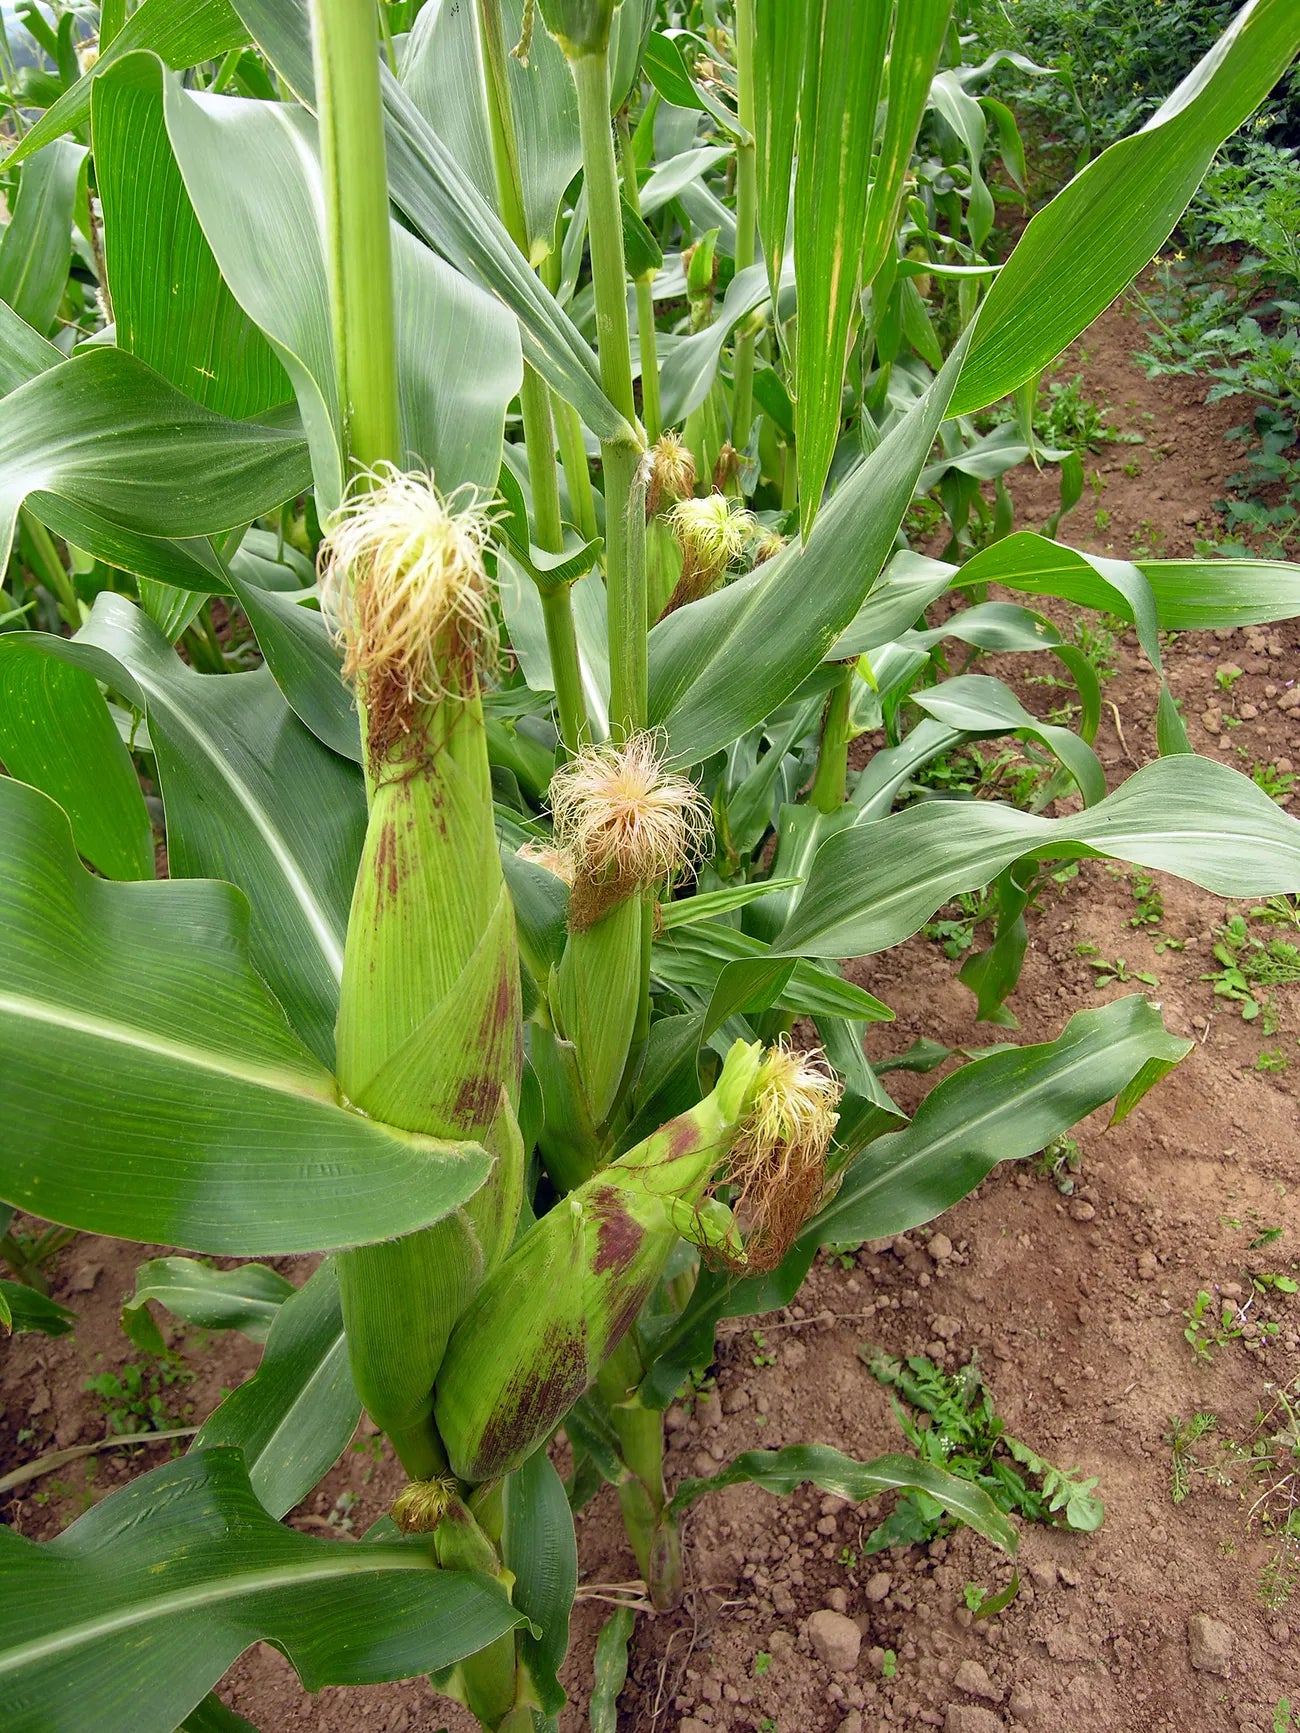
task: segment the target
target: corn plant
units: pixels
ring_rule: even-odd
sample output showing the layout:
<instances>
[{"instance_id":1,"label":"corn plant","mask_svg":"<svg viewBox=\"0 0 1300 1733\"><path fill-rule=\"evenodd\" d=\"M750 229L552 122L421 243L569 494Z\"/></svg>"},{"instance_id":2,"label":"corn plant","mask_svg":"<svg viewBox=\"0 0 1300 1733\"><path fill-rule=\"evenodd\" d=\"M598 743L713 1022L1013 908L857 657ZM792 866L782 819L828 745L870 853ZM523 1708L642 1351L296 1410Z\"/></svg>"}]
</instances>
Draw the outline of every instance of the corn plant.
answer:
<instances>
[{"instance_id":1,"label":"corn plant","mask_svg":"<svg viewBox=\"0 0 1300 1733\"><path fill-rule=\"evenodd\" d=\"M577 1572L572 1509L611 1482L650 1598L666 1609L681 1596L680 1516L709 1489L747 1479L778 1494L808 1480L850 1498L919 1491L1011 1552L1016 1534L984 1492L905 1455L858 1463L823 1445L746 1453L712 1478L665 1486L660 1417L691 1370L708 1365L719 1320L788 1304L821 1246L907 1232L1109 1101L1119 1120L1188 1049L1139 995L1079 1014L1049 1043L995 1047L935 1085L909 1123L864 1057L863 1030L893 1013L838 966L904 941L954 897L989 887L995 934L962 968L983 1016L1007 1026L1041 864L1103 855L1238 898L1300 891L1300 827L1247 778L1194 754L1162 683L1156 757L1109 794L1093 744L1101 702L1090 662L1031 607L980 600L930 628L932 602L992 583L1130 620L1158 672L1161 629L1232 626L1300 613L1300 571L1263 562L1105 561L1010 527L958 567L911 552L899 530L917 490L946 489L955 523L1008 442L970 458L971 416L1012 393L1026 452L1039 375L1156 253L1222 142L1273 86L1300 44L1290 0L1256 0L1144 129L1107 150L1034 217L1004 265L990 257L989 123L1014 162L1014 127L979 87L944 1L384 0L105 0L93 54L60 24L38 78L8 72L10 220L0 240L0 548L8 565L0 653L0 1012L4 1025L0 1198L59 1226L233 1258L325 1254L302 1289L169 1257L146 1265L136 1296L265 1337L260 1370L207 1418L187 1454L112 1494L46 1545L0 1532L0 1706L12 1730L208 1727L226 1715L212 1688L249 1643L274 1642L310 1688L427 1674L490 1729L554 1728ZM358 1543L304 1535L283 1521L346 1449L364 1403L408 1477L390 1515ZM954 746L1004 736L1034 741L1055 768L1034 809L918 796L918 773ZM1057 658L1079 689L1078 731L1040 720L990 676L944 676L942 641ZM851 742L883 727L886 745L850 769ZM567 1484L546 1449L562 1427L573 1452Z\"/></svg>"}]
</instances>

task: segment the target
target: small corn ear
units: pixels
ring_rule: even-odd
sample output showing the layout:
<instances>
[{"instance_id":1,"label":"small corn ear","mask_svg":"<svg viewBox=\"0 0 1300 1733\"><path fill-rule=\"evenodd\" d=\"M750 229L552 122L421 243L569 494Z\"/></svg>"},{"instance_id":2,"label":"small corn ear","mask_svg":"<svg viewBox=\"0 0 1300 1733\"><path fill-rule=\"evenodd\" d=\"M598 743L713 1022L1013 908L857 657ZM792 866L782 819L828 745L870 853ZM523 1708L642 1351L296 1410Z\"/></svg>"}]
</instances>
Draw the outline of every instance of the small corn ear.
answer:
<instances>
[{"instance_id":1,"label":"small corn ear","mask_svg":"<svg viewBox=\"0 0 1300 1733\"><path fill-rule=\"evenodd\" d=\"M714 1092L567 1196L525 1235L481 1290L454 1331L438 1378L435 1415L453 1472L470 1483L495 1479L519 1466L546 1439L578 1397L594 1382L602 1364L632 1324L662 1274L677 1236L673 1209L698 1204L715 1169L723 1162L749 1100L760 1062L761 1048L739 1042L731 1049Z\"/></svg>"},{"instance_id":2,"label":"small corn ear","mask_svg":"<svg viewBox=\"0 0 1300 1733\"><path fill-rule=\"evenodd\" d=\"M627 1062L640 1003L644 907L643 897L634 895L615 906L605 917L587 930L570 932L556 976L556 1006L560 1027L573 1045L590 1115L597 1126L605 1122L614 1104Z\"/></svg>"}]
</instances>

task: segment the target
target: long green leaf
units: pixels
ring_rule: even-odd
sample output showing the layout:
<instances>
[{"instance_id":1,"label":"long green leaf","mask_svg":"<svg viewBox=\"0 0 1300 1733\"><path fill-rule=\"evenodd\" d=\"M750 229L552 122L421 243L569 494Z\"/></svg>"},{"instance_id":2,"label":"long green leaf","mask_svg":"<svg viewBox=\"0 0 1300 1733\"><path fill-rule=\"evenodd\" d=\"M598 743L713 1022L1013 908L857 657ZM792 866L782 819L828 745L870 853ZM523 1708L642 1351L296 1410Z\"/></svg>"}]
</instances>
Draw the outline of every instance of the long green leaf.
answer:
<instances>
[{"instance_id":1,"label":"long green leaf","mask_svg":"<svg viewBox=\"0 0 1300 1733\"><path fill-rule=\"evenodd\" d=\"M973 342L950 406L950 414L968 414L1006 394L1040 371L1098 316L1150 260L1171 232L1221 144L1266 97L1300 48L1300 14L1293 0L1249 0L1231 26L1140 131L1113 145L1072 180L1030 223L979 310Z\"/></svg>"},{"instance_id":2,"label":"long green leaf","mask_svg":"<svg viewBox=\"0 0 1300 1733\"><path fill-rule=\"evenodd\" d=\"M674 1511L684 1510L703 1494L737 1484L753 1483L781 1497L807 1482L856 1503L890 1490L923 1491L971 1528L1014 1557L1018 1546L1017 1530L983 1490L926 1462L902 1454L888 1455L863 1463L823 1445L791 1445L775 1451L746 1451L716 1475L701 1479L685 1479L672 1498Z\"/></svg>"},{"instance_id":3,"label":"long green leaf","mask_svg":"<svg viewBox=\"0 0 1300 1733\"><path fill-rule=\"evenodd\" d=\"M390 191L394 201L416 230L440 255L505 303L519 321L524 357L572 405L600 440L629 440L634 434L603 392L596 357L575 326L513 244L496 213L397 81L382 71ZM308 0L238 0L237 8L248 29L286 83L309 108L315 103Z\"/></svg>"},{"instance_id":4,"label":"long green leaf","mask_svg":"<svg viewBox=\"0 0 1300 1733\"><path fill-rule=\"evenodd\" d=\"M814 1245L901 1234L934 1218L978 1185L999 1161L1028 1158L1108 1101L1120 1098L1119 1118L1140 1094L1188 1053L1193 1043L1168 1034L1157 1010L1139 996L1126 997L1094 1010L1077 1013L1055 1041L996 1052L967 1065L930 1091L907 1127L877 1139L849 1165L837 1195L805 1229L804 1240Z\"/></svg>"},{"instance_id":5,"label":"long green leaf","mask_svg":"<svg viewBox=\"0 0 1300 1733\"><path fill-rule=\"evenodd\" d=\"M254 1341L264 1341L284 1301L295 1292L291 1283L269 1267L252 1262L232 1270L220 1270L190 1258L172 1257L148 1260L137 1269L135 1290L123 1306L123 1326L131 1340L155 1353L165 1351L161 1333L146 1308L152 1300L186 1323L207 1330L236 1329Z\"/></svg>"},{"instance_id":6,"label":"long green leaf","mask_svg":"<svg viewBox=\"0 0 1300 1733\"><path fill-rule=\"evenodd\" d=\"M155 55L137 54L122 58L93 84L92 109L97 192L103 208L105 254L117 345L140 358L187 395L217 413L236 418L252 417L290 399L289 379L265 340L226 286L195 215L173 155L163 116L163 65Z\"/></svg>"},{"instance_id":7,"label":"long green leaf","mask_svg":"<svg viewBox=\"0 0 1300 1733\"><path fill-rule=\"evenodd\" d=\"M85 147L57 139L25 165L11 220L0 236L0 298L41 334L49 332L65 290L70 266L74 207L86 157Z\"/></svg>"},{"instance_id":8,"label":"long green leaf","mask_svg":"<svg viewBox=\"0 0 1300 1733\"><path fill-rule=\"evenodd\" d=\"M25 322L7 303L0 299L0 398L48 369L62 364L65 359L62 353Z\"/></svg>"},{"instance_id":9,"label":"long green leaf","mask_svg":"<svg viewBox=\"0 0 1300 1733\"><path fill-rule=\"evenodd\" d=\"M271 1516L279 1518L300 1503L337 1461L355 1432L362 1410L351 1375L334 1262L327 1259L300 1290L285 1300L276 1313L258 1371L225 1400L203 1425L193 1444L196 1451L222 1444L241 1448L255 1495Z\"/></svg>"},{"instance_id":10,"label":"long green leaf","mask_svg":"<svg viewBox=\"0 0 1300 1733\"><path fill-rule=\"evenodd\" d=\"M557 1714L567 1699L557 1675L568 1651L570 1617L578 1582L578 1560L573 1518L563 1482L544 1448L540 1449L503 1482L502 1559L515 1578L511 1601L542 1635L523 1634L520 1641L521 1657L544 1713Z\"/></svg>"},{"instance_id":11,"label":"long green leaf","mask_svg":"<svg viewBox=\"0 0 1300 1733\"><path fill-rule=\"evenodd\" d=\"M0 759L11 775L43 790L63 806L71 821L78 851L106 877L144 880L154 876L154 849L151 825L132 761L90 673L45 656L0 653ZM5 645L20 643L37 634L5 634Z\"/></svg>"},{"instance_id":12,"label":"long green leaf","mask_svg":"<svg viewBox=\"0 0 1300 1733\"><path fill-rule=\"evenodd\" d=\"M0 1198L51 1220L90 1231L215 1253L262 1256L354 1244L402 1234L439 1219L477 1190L489 1168L488 1157L471 1145L449 1145L396 1131L342 1106L334 1080L291 1033L280 1008L247 961L247 904L233 887L202 880L125 886L89 876L77 861L67 820L51 800L22 784L0 780L0 1077L6 1106L0 1141Z\"/></svg>"},{"instance_id":13,"label":"long green leaf","mask_svg":"<svg viewBox=\"0 0 1300 1733\"><path fill-rule=\"evenodd\" d=\"M257 1505L237 1451L216 1449L165 1465L110 1496L52 1541L42 1545L0 1529L0 1695L10 1733L170 1733L246 1647L268 1639L288 1656L306 1688L373 1683L449 1665L522 1622L499 1586L484 1576L438 1570L428 1539L342 1542L307 1536L279 1526Z\"/></svg>"},{"instance_id":14,"label":"long green leaf","mask_svg":"<svg viewBox=\"0 0 1300 1733\"><path fill-rule=\"evenodd\" d=\"M293 382L311 445L319 504L332 509L342 492L342 437L328 286L325 195L314 121L300 106L191 94L169 75L165 100L167 126L185 184L207 239L236 298L271 340ZM522 368L515 323L497 301L474 286L394 221L392 232L403 451L405 460L432 468L444 493L468 484L486 492L496 488L506 407L518 389Z\"/></svg>"},{"instance_id":15,"label":"long green leaf","mask_svg":"<svg viewBox=\"0 0 1300 1733\"><path fill-rule=\"evenodd\" d=\"M628 1666L628 1648L634 1625L634 1612L629 1606L620 1606L610 1616L601 1628L596 1644L593 1685L589 1707L590 1733L617 1733L618 1699L626 1681Z\"/></svg>"},{"instance_id":16,"label":"long green leaf","mask_svg":"<svg viewBox=\"0 0 1300 1733\"><path fill-rule=\"evenodd\" d=\"M1300 826L1248 778L1209 759L1183 754L1146 765L1102 801L1080 813L1055 819L1041 818L995 802L929 802L890 817L839 831L820 847L802 899L774 948L816 956L841 957L873 953L903 941L958 892L984 887L1012 862L1024 858L1108 857L1175 874L1222 896L1244 897L1300 891Z\"/></svg>"},{"instance_id":17,"label":"long green leaf","mask_svg":"<svg viewBox=\"0 0 1300 1733\"><path fill-rule=\"evenodd\" d=\"M672 756L679 763L700 762L758 724L796 691L850 624L892 550L897 531L943 415L961 363L961 344L932 385L876 450L850 474L823 509L807 544L795 543L747 577L666 617L650 634L650 720L667 730ZM818 598L815 609L807 605L810 594Z\"/></svg>"},{"instance_id":18,"label":"long green leaf","mask_svg":"<svg viewBox=\"0 0 1300 1733\"><path fill-rule=\"evenodd\" d=\"M767 268L771 293L775 297L780 282L790 208L793 164L806 35L802 5L789 0L761 0L755 9L755 142L758 189L758 230Z\"/></svg>"},{"instance_id":19,"label":"long green leaf","mask_svg":"<svg viewBox=\"0 0 1300 1733\"><path fill-rule=\"evenodd\" d=\"M802 533L806 539L819 508L839 432L844 375L857 305L878 97L893 7L892 0L804 0L807 41L799 106L799 148L796 172L794 249L799 290L799 314L795 369L796 436Z\"/></svg>"},{"instance_id":20,"label":"long green leaf","mask_svg":"<svg viewBox=\"0 0 1300 1733\"><path fill-rule=\"evenodd\" d=\"M417 16L398 70L403 87L487 203L496 206L497 189L484 83L472 6L428 5ZM534 263L539 263L553 248L557 216L566 190L581 166L576 88L560 45L544 29L534 28L526 58L512 54L507 57L507 77L518 151L529 252ZM526 0L500 0L506 42L518 42L524 27Z\"/></svg>"},{"instance_id":21,"label":"long green leaf","mask_svg":"<svg viewBox=\"0 0 1300 1733\"><path fill-rule=\"evenodd\" d=\"M114 348L92 348L14 389L5 398L0 434L0 561L8 560L18 508L24 504L62 537L117 566L189 588L220 589L225 581L206 541L183 545L173 538L202 538L242 525L299 493L309 480L306 446L299 436L269 426L225 419L199 406L134 357Z\"/></svg>"},{"instance_id":22,"label":"long green leaf","mask_svg":"<svg viewBox=\"0 0 1300 1733\"><path fill-rule=\"evenodd\" d=\"M875 164L866 213L861 275L864 286L871 284L894 247L899 211L918 131L952 9L951 0L906 0L895 8L884 87L885 115L880 151Z\"/></svg>"},{"instance_id":23,"label":"long green leaf","mask_svg":"<svg viewBox=\"0 0 1300 1733\"><path fill-rule=\"evenodd\" d=\"M0 664L58 658L102 680L147 715L166 811L172 876L225 878L243 889L252 907L251 958L283 1003L296 1030L323 1061L330 1064L347 921L365 825L364 793L358 769L322 746L289 709L267 668L246 674L200 675L180 660L160 632L124 597L104 592L76 639L33 633L0 635Z\"/></svg>"},{"instance_id":24,"label":"long green leaf","mask_svg":"<svg viewBox=\"0 0 1300 1733\"><path fill-rule=\"evenodd\" d=\"M103 49L93 66L44 114L11 152L8 162L21 161L63 133L83 125L91 114L93 83L127 54L143 49L154 52L170 68L182 70L214 58L250 40L250 34L227 0L142 0L121 29Z\"/></svg>"},{"instance_id":25,"label":"long green leaf","mask_svg":"<svg viewBox=\"0 0 1300 1733\"><path fill-rule=\"evenodd\" d=\"M966 675L939 682L936 686L913 694L914 702L947 726L968 733L1007 732L1035 737L1059 759L1076 782L1087 806L1095 804L1106 796L1105 773L1093 749L1070 729L1042 722L1022 705L1012 691L1002 682L986 675Z\"/></svg>"}]
</instances>

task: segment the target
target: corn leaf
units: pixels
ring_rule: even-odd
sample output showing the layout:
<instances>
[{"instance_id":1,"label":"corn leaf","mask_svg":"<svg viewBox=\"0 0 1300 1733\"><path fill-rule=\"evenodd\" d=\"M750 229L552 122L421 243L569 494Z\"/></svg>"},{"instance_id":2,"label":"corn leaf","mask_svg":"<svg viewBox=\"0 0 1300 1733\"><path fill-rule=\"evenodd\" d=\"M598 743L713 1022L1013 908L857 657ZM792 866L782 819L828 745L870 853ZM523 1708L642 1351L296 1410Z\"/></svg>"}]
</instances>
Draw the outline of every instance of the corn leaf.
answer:
<instances>
[{"instance_id":1,"label":"corn leaf","mask_svg":"<svg viewBox=\"0 0 1300 1733\"><path fill-rule=\"evenodd\" d=\"M97 193L103 208L106 259L116 344L146 362L187 395L217 413L237 418L255 416L291 399L291 384L267 342L227 288L192 207L172 151L163 117L163 67L156 55L138 54L120 59L93 83L92 108Z\"/></svg>"},{"instance_id":2,"label":"corn leaf","mask_svg":"<svg viewBox=\"0 0 1300 1733\"><path fill-rule=\"evenodd\" d=\"M1146 765L1102 801L1078 814L1049 820L995 802L929 802L884 819L841 830L820 845L803 896L775 947L814 956L835 957L873 953L906 939L955 894L987 885L1008 865L1023 858L1107 857L1174 874L1224 897L1245 897L1300 891L1300 826L1248 778L1210 759L1181 754Z\"/></svg>"},{"instance_id":3,"label":"corn leaf","mask_svg":"<svg viewBox=\"0 0 1300 1733\"><path fill-rule=\"evenodd\" d=\"M62 353L25 322L4 300L0 298L0 398L48 369L62 364L65 359Z\"/></svg>"},{"instance_id":4,"label":"corn leaf","mask_svg":"<svg viewBox=\"0 0 1300 1733\"><path fill-rule=\"evenodd\" d=\"M863 286L870 285L894 248L898 217L919 126L931 91L931 83L952 10L951 0L902 0L896 7L884 80L885 115L881 143L868 198L861 270ZM976 160L973 171L978 177L980 165Z\"/></svg>"},{"instance_id":5,"label":"corn leaf","mask_svg":"<svg viewBox=\"0 0 1300 1733\"><path fill-rule=\"evenodd\" d=\"M589 428L601 439L631 439L632 431L603 392L596 357L572 321L524 260L497 216L400 84L385 73L382 77L391 197L419 235L449 262L503 301L519 320L524 356L559 394L576 407ZM240 17L285 82L309 108L315 103L308 0L237 0Z\"/></svg>"},{"instance_id":6,"label":"corn leaf","mask_svg":"<svg viewBox=\"0 0 1300 1733\"><path fill-rule=\"evenodd\" d=\"M1130 283L1166 240L1208 168L1217 148L1263 101L1300 48L1300 15L1293 0L1250 0L1227 31L1140 130L1106 149L1033 218L980 308L974 338L948 413L964 415L998 399L1043 369Z\"/></svg>"},{"instance_id":7,"label":"corn leaf","mask_svg":"<svg viewBox=\"0 0 1300 1733\"><path fill-rule=\"evenodd\" d=\"M93 1704L95 1733L170 1733L245 1648L269 1640L287 1655L307 1689L400 1678L450 1664L522 1622L500 1587L485 1576L438 1570L429 1539L341 1542L306 1536L276 1524L258 1505L237 1451L214 1449L167 1464L108 1497L51 1542L42 1545L0 1530L0 1683L9 1733L85 1733L87 1704Z\"/></svg>"},{"instance_id":8,"label":"corn leaf","mask_svg":"<svg viewBox=\"0 0 1300 1733\"><path fill-rule=\"evenodd\" d=\"M0 237L0 298L41 334L49 331L66 287L71 258L71 239L75 204L87 154L84 148L65 140L56 140L29 161L23 171L11 218Z\"/></svg>"},{"instance_id":9,"label":"corn leaf","mask_svg":"<svg viewBox=\"0 0 1300 1733\"><path fill-rule=\"evenodd\" d=\"M813 671L854 618L885 563L945 410L962 359L960 343L942 372L887 438L848 476L825 507L807 543L794 543L753 573L667 616L650 634L650 721L666 730L675 762L697 763L737 739L783 703ZM817 595L817 608L805 605L809 594ZM745 669L745 680L733 678L737 667Z\"/></svg>"},{"instance_id":10,"label":"corn leaf","mask_svg":"<svg viewBox=\"0 0 1300 1733\"><path fill-rule=\"evenodd\" d=\"M243 1717L231 1710L213 1693L209 1693L181 1724L176 1733L257 1733L257 1729Z\"/></svg>"},{"instance_id":11,"label":"corn leaf","mask_svg":"<svg viewBox=\"0 0 1300 1733\"><path fill-rule=\"evenodd\" d=\"M0 1154L0 1197L18 1207L80 1229L221 1254L282 1254L386 1238L435 1221L473 1194L489 1170L488 1156L471 1145L449 1145L399 1132L343 1107L333 1078L292 1034L279 1006L247 962L248 906L234 887L202 880L126 886L92 877L78 864L67 819L49 799L23 784L0 780L0 1052L6 1111Z\"/></svg>"},{"instance_id":12,"label":"corn leaf","mask_svg":"<svg viewBox=\"0 0 1300 1733\"><path fill-rule=\"evenodd\" d=\"M1060 760L1077 784L1087 806L1096 805L1106 794L1105 773L1093 749L1072 730L1043 722L1028 712L1006 684L987 675L964 675L940 682L937 686L912 694L919 706L947 726L969 733L1009 733L1035 737Z\"/></svg>"},{"instance_id":13,"label":"corn leaf","mask_svg":"<svg viewBox=\"0 0 1300 1733\"><path fill-rule=\"evenodd\" d=\"M801 1240L810 1246L902 1234L934 1218L978 1185L999 1161L1028 1158L1105 1103L1118 1097L1120 1118L1140 1095L1190 1051L1192 1043L1169 1034L1155 1008L1134 994L1075 1015L1055 1041L998 1051L968 1064L929 1092L909 1125L875 1140L847 1169L837 1195L808 1226Z\"/></svg>"},{"instance_id":14,"label":"corn leaf","mask_svg":"<svg viewBox=\"0 0 1300 1733\"><path fill-rule=\"evenodd\" d=\"M76 1314L24 1283L0 1279L0 1328L7 1332L37 1332L54 1337L70 1332L76 1323Z\"/></svg>"},{"instance_id":15,"label":"corn leaf","mask_svg":"<svg viewBox=\"0 0 1300 1733\"><path fill-rule=\"evenodd\" d=\"M799 148L795 182L794 252L800 293L795 369L796 429L801 531L806 539L820 505L840 427L843 381L857 305L878 97L893 7L892 0L805 0L804 30L818 51L805 55L799 106Z\"/></svg>"},{"instance_id":16,"label":"corn leaf","mask_svg":"<svg viewBox=\"0 0 1300 1733\"><path fill-rule=\"evenodd\" d=\"M400 83L487 203L496 206L497 194L489 122L473 7L433 5L420 10L399 64ZM551 251L561 200L581 165L576 88L560 45L546 30L534 27L526 59L509 54L506 69L518 151L529 252L535 263ZM506 43L517 43L523 32L526 0L500 0Z\"/></svg>"},{"instance_id":17,"label":"corn leaf","mask_svg":"<svg viewBox=\"0 0 1300 1733\"><path fill-rule=\"evenodd\" d=\"M195 212L232 292L274 346L293 382L311 446L319 510L332 509L343 486L341 416L334 358L328 282L324 186L313 119L301 106L192 94L169 75L164 100L168 132ZM520 385L521 363L515 325L507 311L394 221L392 228L395 307L403 451L407 461L432 468L444 493L466 484L490 491L499 473L505 409Z\"/></svg>"},{"instance_id":18,"label":"corn leaf","mask_svg":"<svg viewBox=\"0 0 1300 1733\"><path fill-rule=\"evenodd\" d=\"M351 1376L335 1264L326 1259L301 1289L288 1296L274 1314L261 1363L253 1377L228 1396L201 1427L192 1447L196 1452L222 1444L241 1449L254 1493L267 1513L278 1519L303 1500L341 1456L356 1429L362 1410Z\"/></svg>"},{"instance_id":19,"label":"corn leaf","mask_svg":"<svg viewBox=\"0 0 1300 1733\"><path fill-rule=\"evenodd\" d=\"M174 876L225 878L243 889L252 907L251 958L283 1003L296 1030L325 1063L331 1063L347 919L365 826L365 794L358 769L322 746L290 711L267 668L244 674L200 675L181 661L155 627L125 598L104 592L75 640L38 632L0 636L0 670L10 661L27 666L53 656L102 680L147 715L166 812L170 870Z\"/></svg>"},{"instance_id":20,"label":"corn leaf","mask_svg":"<svg viewBox=\"0 0 1300 1733\"><path fill-rule=\"evenodd\" d=\"M46 656L0 653L0 756L9 774L44 791L63 806L71 821L78 851L107 878L145 879L154 877L154 846L150 822L135 769L91 673ZM35 634L5 634L5 644L24 642Z\"/></svg>"},{"instance_id":21,"label":"corn leaf","mask_svg":"<svg viewBox=\"0 0 1300 1733\"><path fill-rule=\"evenodd\" d=\"M791 1445L775 1451L747 1451L713 1477L683 1480L673 1498L674 1511L683 1511L705 1493L748 1482L784 1497L806 1482L857 1503L889 1490L921 1491L933 1498L951 1514L1014 1557L1019 1543L1016 1529L984 1490L927 1462L901 1454L881 1456L865 1464L823 1445Z\"/></svg>"},{"instance_id":22,"label":"corn leaf","mask_svg":"<svg viewBox=\"0 0 1300 1733\"><path fill-rule=\"evenodd\" d=\"M18 508L24 504L60 536L111 564L187 588L222 589L220 568L206 541L176 541L219 534L275 508L301 491L309 479L306 445L297 434L267 425L223 419L191 401L147 366L121 350L100 347L49 368L7 394L0 426L0 560L8 560Z\"/></svg>"},{"instance_id":23,"label":"corn leaf","mask_svg":"<svg viewBox=\"0 0 1300 1733\"><path fill-rule=\"evenodd\" d=\"M166 1351L162 1336L146 1306L154 1301L185 1323L207 1330L237 1329L252 1341L264 1342L283 1302L296 1291L291 1283L271 1268L253 1262L231 1270L220 1270L190 1258L170 1257L145 1261L136 1271L136 1288L123 1305L123 1328L132 1341L152 1352Z\"/></svg>"},{"instance_id":24,"label":"corn leaf","mask_svg":"<svg viewBox=\"0 0 1300 1733\"><path fill-rule=\"evenodd\" d=\"M578 1582L578 1559L573 1517L563 1482L544 1448L539 1450L503 1482L502 1559L514 1576L511 1601L541 1635L524 1632L520 1640L521 1659L544 1713L556 1716L568 1700L557 1675L568 1650L570 1617Z\"/></svg>"},{"instance_id":25,"label":"corn leaf","mask_svg":"<svg viewBox=\"0 0 1300 1733\"><path fill-rule=\"evenodd\" d=\"M227 0L143 0L84 75L60 97L22 138L6 160L14 164L28 157L62 134L85 124L91 113L93 84L124 57L140 49L152 51L170 68L181 70L214 58L248 41L251 35Z\"/></svg>"},{"instance_id":26,"label":"corn leaf","mask_svg":"<svg viewBox=\"0 0 1300 1733\"><path fill-rule=\"evenodd\" d=\"M755 78L755 143L758 190L758 228L772 295L776 295L781 276L789 220L796 128L806 40L803 7L788 0L759 0L755 8L754 74Z\"/></svg>"}]
</instances>

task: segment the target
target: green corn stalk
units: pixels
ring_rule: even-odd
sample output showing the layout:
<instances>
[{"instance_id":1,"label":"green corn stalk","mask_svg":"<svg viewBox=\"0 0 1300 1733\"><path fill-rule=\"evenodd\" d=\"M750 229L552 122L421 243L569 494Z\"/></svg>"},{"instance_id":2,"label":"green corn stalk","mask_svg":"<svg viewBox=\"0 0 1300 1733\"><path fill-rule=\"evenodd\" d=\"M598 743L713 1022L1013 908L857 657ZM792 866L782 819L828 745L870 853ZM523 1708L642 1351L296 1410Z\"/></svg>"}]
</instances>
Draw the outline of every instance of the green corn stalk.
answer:
<instances>
[{"instance_id":1,"label":"green corn stalk","mask_svg":"<svg viewBox=\"0 0 1300 1733\"><path fill-rule=\"evenodd\" d=\"M557 1426L627 1333L659 1280L679 1234L713 1241L727 1236L728 1228L700 1205L707 1184L724 1157L747 1105L762 1054L759 1046L736 1042L712 1093L580 1186L533 1226L482 1288L454 1331L439 1375L435 1418L454 1474L471 1483L492 1481L520 1466Z\"/></svg>"},{"instance_id":2,"label":"green corn stalk","mask_svg":"<svg viewBox=\"0 0 1300 1733\"><path fill-rule=\"evenodd\" d=\"M377 735L361 689L369 803L368 827L349 920L337 1032L337 1071L350 1102L395 1126L481 1141L498 1157L491 1180L462 1210L422 1233L347 1252L338 1263L353 1379L370 1415L392 1440L409 1472L423 1478L438 1472L443 1457L432 1427L433 1383L451 1325L513 1236L522 1193L524 1152L514 1120L522 1062L520 985L514 918L497 853L485 732L474 669L459 662L438 670L439 699L416 706L396 746ZM351 462L371 467L399 457L388 202L373 12L342 0L320 0L314 15L331 252L335 342L346 410L345 437Z\"/></svg>"}]
</instances>

